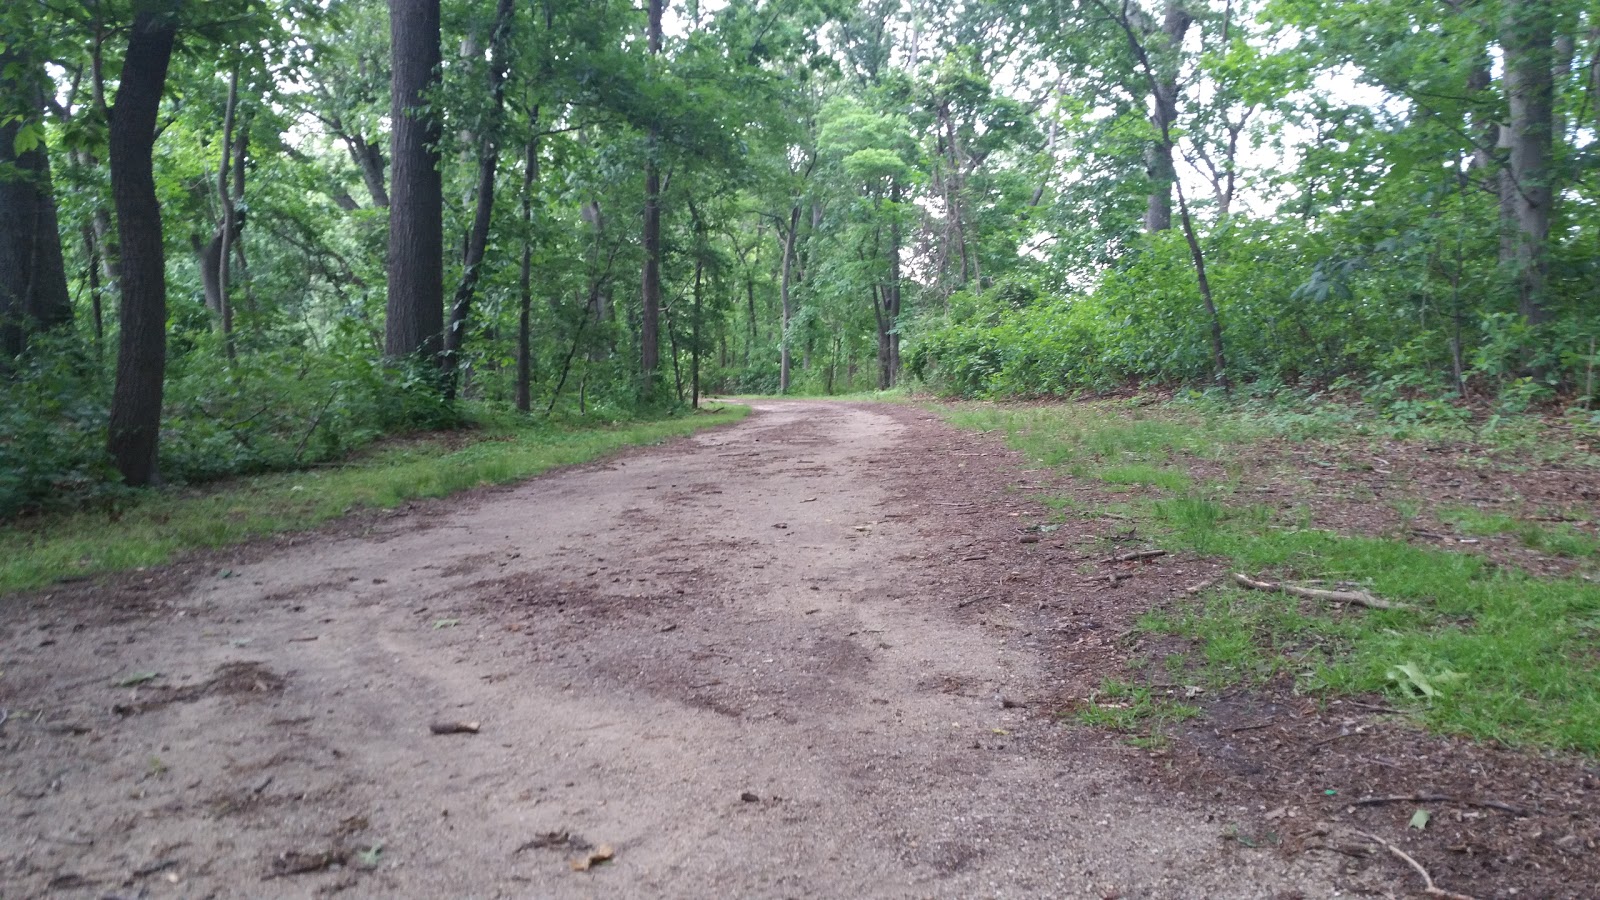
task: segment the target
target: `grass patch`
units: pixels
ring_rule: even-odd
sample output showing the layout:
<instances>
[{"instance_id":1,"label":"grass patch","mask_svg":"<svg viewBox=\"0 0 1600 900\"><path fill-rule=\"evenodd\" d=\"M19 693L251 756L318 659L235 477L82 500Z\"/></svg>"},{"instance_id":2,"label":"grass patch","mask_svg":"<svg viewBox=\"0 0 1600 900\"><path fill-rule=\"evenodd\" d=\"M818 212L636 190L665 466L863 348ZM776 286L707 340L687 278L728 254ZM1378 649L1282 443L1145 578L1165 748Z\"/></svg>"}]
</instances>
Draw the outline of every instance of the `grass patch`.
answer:
<instances>
[{"instance_id":1,"label":"grass patch","mask_svg":"<svg viewBox=\"0 0 1600 900\"><path fill-rule=\"evenodd\" d=\"M1005 433L1011 445L1040 462L1115 484L1140 484L1157 489L1158 497L1126 497L1115 509L1164 549L1225 558L1234 569L1302 582L1353 583L1382 597L1410 604L1407 610L1364 610L1223 586L1141 619L1143 629L1191 638L1196 650L1182 662L1192 678L1218 687L1288 677L1300 693L1319 695L1385 693L1434 730L1521 745L1600 753L1600 586L1579 578L1545 578L1494 566L1481 556L1314 528L1305 513L1235 500L1228 484L1195 484L1170 465L1179 454L1220 460L1246 442L1321 424L1292 419L1276 428L1256 414L1217 407L1096 403L1012 410L966 405L946 413L957 426ZM1439 516L1466 534L1511 534L1543 552L1586 557L1600 556L1600 542L1565 525L1550 526L1470 510L1444 510ZM1122 731L1153 715L1148 698L1118 687L1079 712L1079 720ZM1327 444L1327 459L1336 460L1343 447Z\"/></svg>"},{"instance_id":2,"label":"grass patch","mask_svg":"<svg viewBox=\"0 0 1600 900\"><path fill-rule=\"evenodd\" d=\"M444 437L420 440L384 449L340 467L263 475L195 489L139 492L110 512L95 509L55 515L0 527L0 594L37 587L65 577L90 575L166 563L183 551L227 545L265 534L306 529L361 509L388 508L416 498L439 497L480 486L520 480L560 466L585 462L624 447L656 443L715 425L737 421L750 412L746 406L731 406L694 415L616 425L553 424L501 418L468 434L471 444L453 447Z\"/></svg>"},{"instance_id":3,"label":"grass patch","mask_svg":"<svg viewBox=\"0 0 1600 900\"><path fill-rule=\"evenodd\" d=\"M1600 555L1600 539L1577 530L1566 524L1533 522L1498 513L1490 513L1471 507L1448 507L1439 511L1438 516L1441 521L1463 534L1477 536L1512 535L1528 548L1551 555L1572 558L1592 558Z\"/></svg>"},{"instance_id":4,"label":"grass patch","mask_svg":"<svg viewBox=\"0 0 1600 900\"><path fill-rule=\"evenodd\" d=\"M1137 463L1103 469L1097 473L1097 478L1110 484L1148 486L1175 492L1186 490L1190 484L1190 479L1185 473L1173 469L1161 468L1145 463Z\"/></svg>"},{"instance_id":5,"label":"grass patch","mask_svg":"<svg viewBox=\"0 0 1600 900\"><path fill-rule=\"evenodd\" d=\"M1072 715L1075 720L1086 725L1113 730L1134 735L1133 742L1142 747L1153 747L1163 744L1165 726L1199 716L1201 709L1156 696L1149 686L1107 678Z\"/></svg>"}]
</instances>

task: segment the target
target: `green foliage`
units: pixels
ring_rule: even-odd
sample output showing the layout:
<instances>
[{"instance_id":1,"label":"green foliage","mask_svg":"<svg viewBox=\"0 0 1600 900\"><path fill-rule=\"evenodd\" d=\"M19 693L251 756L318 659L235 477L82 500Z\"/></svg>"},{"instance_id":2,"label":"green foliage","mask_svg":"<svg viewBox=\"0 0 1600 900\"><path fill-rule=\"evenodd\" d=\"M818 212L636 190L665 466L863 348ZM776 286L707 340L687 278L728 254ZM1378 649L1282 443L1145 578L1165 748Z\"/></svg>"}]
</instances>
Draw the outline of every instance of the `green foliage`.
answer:
<instances>
[{"instance_id":1,"label":"green foliage","mask_svg":"<svg viewBox=\"0 0 1600 900\"><path fill-rule=\"evenodd\" d=\"M20 362L0 409L0 521L64 498L108 497L113 474L104 437L108 414L108 392L103 379L75 340L37 340Z\"/></svg>"}]
</instances>

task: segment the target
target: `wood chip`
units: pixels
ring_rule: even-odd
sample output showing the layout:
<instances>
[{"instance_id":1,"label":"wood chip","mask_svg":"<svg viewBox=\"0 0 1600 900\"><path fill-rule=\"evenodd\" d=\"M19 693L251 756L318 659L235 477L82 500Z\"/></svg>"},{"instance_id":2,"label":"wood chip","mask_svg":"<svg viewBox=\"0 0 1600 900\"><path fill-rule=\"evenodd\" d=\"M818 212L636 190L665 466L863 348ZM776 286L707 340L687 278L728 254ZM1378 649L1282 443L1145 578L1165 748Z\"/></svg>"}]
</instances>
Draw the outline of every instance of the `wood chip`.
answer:
<instances>
[{"instance_id":1,"label":"wood chip","mask_svg":"<svg viewBox=\"0 0 1600 900\"><path fill-rule=\"evenodd\" d=\"M584 856L570 861L569 866L574 872L586 872L598 865L611 861L615 855L614 848L608 844L604 844Z\"/></svg>"}]
</instances>

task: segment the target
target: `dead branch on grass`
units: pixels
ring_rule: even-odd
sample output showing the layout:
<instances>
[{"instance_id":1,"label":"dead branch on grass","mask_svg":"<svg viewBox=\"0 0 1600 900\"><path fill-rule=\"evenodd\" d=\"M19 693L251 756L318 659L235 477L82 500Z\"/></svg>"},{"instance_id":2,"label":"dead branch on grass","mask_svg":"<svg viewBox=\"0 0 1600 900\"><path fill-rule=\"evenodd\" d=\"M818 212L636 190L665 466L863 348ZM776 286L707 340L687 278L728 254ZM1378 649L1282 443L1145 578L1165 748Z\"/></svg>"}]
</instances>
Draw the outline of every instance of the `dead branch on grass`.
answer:
<instances>
[{"instance_id":1,"label":"dead branch on grass","mask_svg":"<svg viewBox=\"0 0 1600 900\"><path fill-rule=\"evenodd\" d=\"M1375 835L1358 830L1354 833L1384 848L1397 858L1406 863L1422 878L1425 884L1424 893L1430 896L1445 898L1449 900L1476 900L1470 896L1453 892L1440 888L1436 885L1430 873L1415 859L1393 844Z\"/></svg>"},{"instance_id":2,"label":"dead branch on grass","mask_svg":"<svg viewBox=\"0 0 1600 900\"><path fill-rule=\"evenodd\" d=\"M1401 610L1411 608L1406 604L1384 600L1364 591L1338 591L1309 588L1278 582L1258 580L1237 572L1232 574L1233 580L1242 586L1266 592L1279 592L1301 598L1356 605L1380 610Z\"/></svg>"}]
</instances>

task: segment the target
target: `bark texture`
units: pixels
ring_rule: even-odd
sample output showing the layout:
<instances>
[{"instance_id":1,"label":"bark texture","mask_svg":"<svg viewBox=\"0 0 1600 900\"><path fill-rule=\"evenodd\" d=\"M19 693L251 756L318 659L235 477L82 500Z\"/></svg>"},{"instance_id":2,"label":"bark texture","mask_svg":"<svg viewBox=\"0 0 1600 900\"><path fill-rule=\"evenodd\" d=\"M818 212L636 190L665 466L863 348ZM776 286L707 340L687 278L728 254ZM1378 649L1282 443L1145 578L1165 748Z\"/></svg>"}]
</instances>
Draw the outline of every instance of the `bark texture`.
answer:
<instances>
[{"instance_id":1,"label":"bark texture","mask_svg":"<svg viewBox=\"0 0 1600 900\"><path fill-rule=\"evenodd\" d=\"M146 485L157 479L158 444L166 351L166 293L161 213L155 187L152 158L158 113L178 25L178 1L144 4L135 17L110 123L109 153L121 256L120 337L108 439L109 451L118 470L129 485Z\"/></svg>"},{"instance_id":2,"label":"bark texture","mask_svg":"<svg viewBox=\"0 0 1600 900\"><path fill-rule=\"evenodd\" d=\"M438 146L441 132L436 118L425 107L438 84L441 59L440 0L390 0L392 71L391 143L392 179L388 257L388 287L385 350L391 358L410 355L438 356L444 327L442 193Z\"/></svg>"},{"instance_id":3,"label":"bark texture","mask_svg":"<svg viewBox=\"0 0 1600 900\"><path fill-rule=\"evenodd\" d=\"M1515 228L1512 241L1520 313L1532 325L1544 324L1549 318L1547 291L1549 264L1547 254L1554 197L1551 168L1554 132L1554 12L1547 0L1507 0L1501 42L1505 57L1505 78L1511 121L1507 134L1510 179L1508 204Z\"/></svg>"},{"instance_id":4,"label":"bark texture","mask_svg":"<svg viewBox=\"0 0 1600 900\"><path fill-rule=\"evenodd\" d=\"M642 309L640 334L641 350L641 373L644 393L648 397L653 391L659 367L659 331L661 299L660 259L661 255L661 224L660 201L661 182L658 157L660 138L659 128L652 125L647 134L647 159L645 165L645 200L642 229L644 259L641 283ZM653 57L659 55L662 48L662 22L665 0L648 0L648 50Z\"/></svg>"},{"instance_id":5,"label":"bark texture","mask_svg":"<svg viewBox=\"0 0 1600 900\"><path fill-rule=\"evenodd\" d=\"M1148 199L1144 223L1146 232L1151 233L1168 230L1172 227L1173 203L1172 194L1177 175L1174 160L1174 142L1169 135L1177 117L1178 81L1178 68L1174 60L1193 21L1192 17L1178 2L1168 2L1160 28L1147 39L1152 53L1151 118L1157 134L1156 140L1146 149L1146 168L1152 187Z\"/></svg>"}]
</instances>

